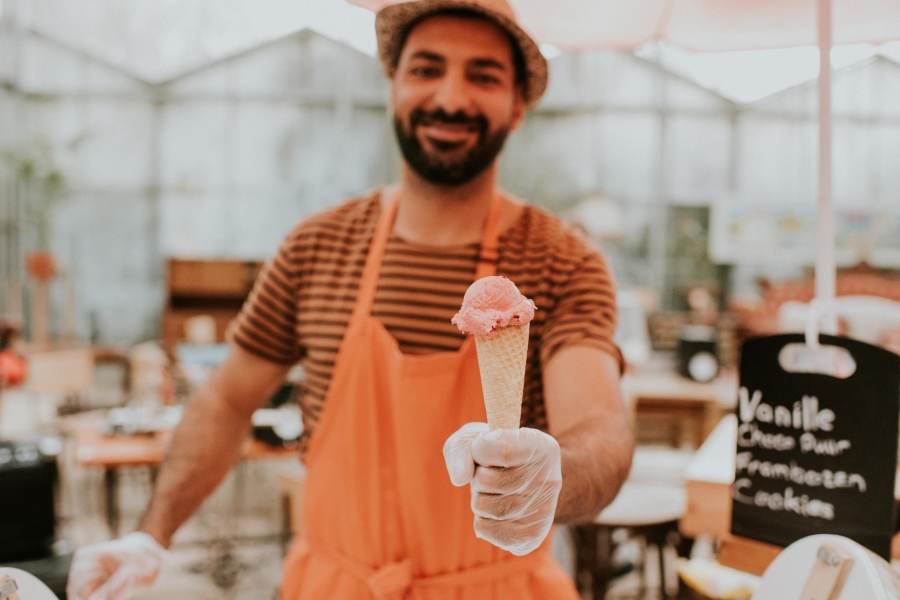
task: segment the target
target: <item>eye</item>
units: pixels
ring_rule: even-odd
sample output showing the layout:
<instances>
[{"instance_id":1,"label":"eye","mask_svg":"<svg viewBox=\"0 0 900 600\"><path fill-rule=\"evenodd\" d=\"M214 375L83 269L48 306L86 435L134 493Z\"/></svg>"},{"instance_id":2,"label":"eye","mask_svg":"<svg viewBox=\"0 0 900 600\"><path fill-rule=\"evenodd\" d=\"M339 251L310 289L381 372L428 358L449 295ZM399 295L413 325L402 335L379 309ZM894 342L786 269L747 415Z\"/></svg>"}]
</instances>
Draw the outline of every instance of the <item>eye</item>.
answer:
<instances>
[{"instance_id":1,"label":"eye","mask_svg":"<svg viewBox=\"0 0 900 600\"><path fill-rule=\"evenodd\" d=\"M416 77L431 78L436 77L440 75L440 71L437 67L429 66L418 66L410 69L410 73Z\"/></svg>"},{"instance_id":2,"label":"eye","mask_svg":"<svg viewBox=\"0 0 900 600\"><path fill-rule=\"evenodd\" d=\"M500 79L497 77L487 73L476 73L471 76L472 81L481 85L495 85L500 83Z\"/></svg>"}]
</instances>

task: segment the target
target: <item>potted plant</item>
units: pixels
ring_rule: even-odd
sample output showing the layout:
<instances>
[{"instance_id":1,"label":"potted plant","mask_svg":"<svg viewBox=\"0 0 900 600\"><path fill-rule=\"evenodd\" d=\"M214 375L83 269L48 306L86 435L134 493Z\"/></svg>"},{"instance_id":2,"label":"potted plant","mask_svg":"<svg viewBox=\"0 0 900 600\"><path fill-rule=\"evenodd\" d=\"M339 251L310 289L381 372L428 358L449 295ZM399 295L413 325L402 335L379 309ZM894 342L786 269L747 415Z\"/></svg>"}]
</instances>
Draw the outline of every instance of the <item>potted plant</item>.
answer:
<instances>
[{"instance_id":1,"label":"potted plant","mask_svg":"<svg viewBox=\"0 0 900 600\"><path fill-rule=\"evenodd\" d=\"M66 186L64 177L55 164L51 148L46 142L38 141L4 154L4 158L12 170L23 200L25 218L33 236L32 251L26 254L26 267L30 275L37 281L46 281L56 276L56 263L50 251L50 231L52 207L66 195Z\"/></svg>"},{"instance_id":2,"label":"potted plant","mask_svg":"<svg viewBox=\"0 0 900 600\"><path fill-rule=\"evenodd\" d=\"M25 265L28 273L35 283L31 304L31 341L45 345L49 340L50 309L49 302L49 283L57 274L57 263L50 250L50 235L52 207L66 195L65 178L55 164L52 150L46 142L38 141L15 150L4 153L3 157L11 169L23 207L23 212L30 239L26 246L32 248L25 256Z\"/></svg>"}]
</instances>

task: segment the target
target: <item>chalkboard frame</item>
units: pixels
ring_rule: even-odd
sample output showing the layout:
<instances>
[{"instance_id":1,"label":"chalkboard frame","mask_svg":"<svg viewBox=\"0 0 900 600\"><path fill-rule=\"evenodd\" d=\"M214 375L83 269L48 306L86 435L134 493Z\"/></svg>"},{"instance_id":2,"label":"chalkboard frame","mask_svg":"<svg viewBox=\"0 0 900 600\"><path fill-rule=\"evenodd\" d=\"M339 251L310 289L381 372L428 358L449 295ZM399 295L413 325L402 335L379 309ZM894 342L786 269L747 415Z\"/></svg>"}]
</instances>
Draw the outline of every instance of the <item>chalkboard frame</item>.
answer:
<instances>
[{"instance_id":1,"label":"chalkboard frame","mask_svg":"<svg viewBox=\"0 0 900 600\"><path fill-rule=\"evenodd\" d=\"M793 373L785 371L777 359L784 346L806 342L801 334L783 334L749 339L741 349L740 376L742 395L736 410L739 426L735 480L732 492L732 533L783 547L805 536L823 533L844 535L889 560L891 539L895 529L896 504L894 497L900 416L900 355L850 338L820 335L820 344L845 348L856 361L856 371L845 380L817 373ZM809 486L796 481L816 482L825 471L860 475L850 487L826 489L824 484ZM823 438L850 442L850 448L822 445L802 453L800 437L806 433ZM835 414L830 431L808 430L804 415L817 411L825 428L829 409ZM795 439L794 449L777 451L778 439L769 435ZM757 392L762 392L752 421L745 421ZM798 401L801 409L801 429L792 426ZM781 423L759 421L758 415L767 418L777 410ZM791 466L792 461L804 471L793 471L785 478L783 465ZM775 407L784 407L791 415L791 427L785 427L786 412ZM758 414L762 403L773 408ZM828 456L827 451L840 452L840 456ZM825 504L831 505L832 518L827 518L829 511ZM759 446L764 439L771 447ZM760 434L752 433L752 424ZM808 502L799 502L804 494ZM816 454L818 448L827 454Z\"/></svg>"}]
</instances>

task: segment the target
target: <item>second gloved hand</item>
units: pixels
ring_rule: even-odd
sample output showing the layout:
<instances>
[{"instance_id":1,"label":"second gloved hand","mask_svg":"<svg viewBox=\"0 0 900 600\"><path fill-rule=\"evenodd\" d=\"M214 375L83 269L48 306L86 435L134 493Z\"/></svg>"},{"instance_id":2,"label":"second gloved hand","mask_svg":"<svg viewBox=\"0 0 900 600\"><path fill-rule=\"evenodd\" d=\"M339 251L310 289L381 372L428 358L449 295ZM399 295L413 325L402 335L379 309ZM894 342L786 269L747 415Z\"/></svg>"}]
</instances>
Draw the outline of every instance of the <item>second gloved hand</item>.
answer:
<instances>
[{"instance_id":1,"label":"second gloved hand","mask_svg":"<svg viewBox=\"0 0 900 600\"><path fill-rule=\"evenodd\" d=\"M548 534L554 519L558 497L562 486L560 449L556 440L551 436L538 430L527 428L489 431L486 424L468 423L448 439L444 447L445 460L453 485L460 486L470 483L472 495L471 505L475 516L475 535L516 555L525 555L538 547Z\"/></svg>"},{"instance_id":2,"label":"second gloved hand","mask_svg":"<svg viewBox=\"0 0 900 600\"><path fill-rule=\"evenodd\" d=\"M161 546L148 534L141 532L133 532L121 538L80 548L74 556L67 586L67 597L71 600L126 600L142 589L150 586L156 578L169 552Z\"/></svg>"}]
</instances>

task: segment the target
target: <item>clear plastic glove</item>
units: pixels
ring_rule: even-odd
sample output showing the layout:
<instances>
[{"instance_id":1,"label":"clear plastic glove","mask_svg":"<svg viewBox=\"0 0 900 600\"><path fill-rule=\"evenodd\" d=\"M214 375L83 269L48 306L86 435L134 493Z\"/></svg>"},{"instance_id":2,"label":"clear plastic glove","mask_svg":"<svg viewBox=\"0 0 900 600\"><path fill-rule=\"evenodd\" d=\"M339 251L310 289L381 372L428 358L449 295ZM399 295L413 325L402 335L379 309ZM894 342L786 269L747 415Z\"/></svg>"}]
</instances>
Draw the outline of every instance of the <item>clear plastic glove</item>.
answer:
<instances>
[{"instance_id":1,"label":"clear plastic glove","mask_svg":"<svg viewBox=\"0 0 900 600\"><path fill-rule=\"evenodd\" d=\"M132 597L136 592L153 584L169 552L164 548L150 535L142 532L133 532L119 539L83 547L75 552L67 586L67 597L71 600L126 600Z\"/></svg>"},{"instance_id":2,"label":"clear plastic glove","mask_svg":"<svg viewBox=\"0 0 900 600\"><path fill-rule=\"evenodd\" d=\"M490 431L488 425L483 423L470 423L463 426L447 440L444 446L444 455L451 482L458 487L470 483L472 495L471 504L475 516L474 527L476 536L519 556L527 554L537 548L546 537L553 523L558 498L562 485L560 447L553 437L538 430L529 428Z\"/></svg>"}]
</instances>

